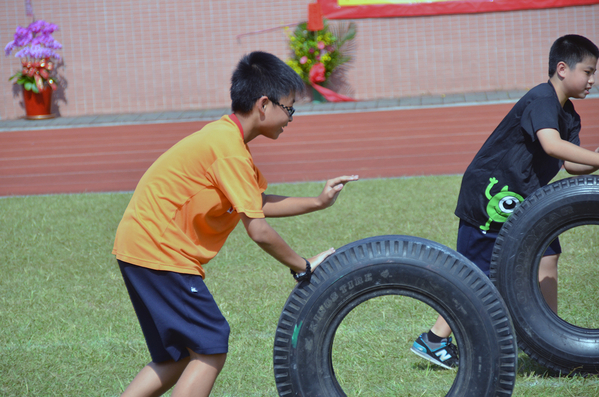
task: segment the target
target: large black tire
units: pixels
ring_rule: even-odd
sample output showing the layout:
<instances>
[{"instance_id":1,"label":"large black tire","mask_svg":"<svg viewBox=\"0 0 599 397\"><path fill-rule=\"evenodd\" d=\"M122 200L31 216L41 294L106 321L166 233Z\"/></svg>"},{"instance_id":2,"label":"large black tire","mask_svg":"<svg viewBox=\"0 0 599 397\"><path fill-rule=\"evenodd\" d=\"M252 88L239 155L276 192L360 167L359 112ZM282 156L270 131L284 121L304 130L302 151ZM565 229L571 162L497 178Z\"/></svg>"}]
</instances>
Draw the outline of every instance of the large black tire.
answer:
<instances>
[{"instance_id":1,"label":"large black tire","mask_svg":"<svg viewBox=\"0 0 599 397\"><path fill-rule=\"evenodd\" d=\"M516 331L519 346L533 359L550 369L564 373L597 373L599 369L599 330L582 328L566 322L553 313L545 302L538 285L538 272L539 262L547 246L559 235L569 229L582 225L599 224L599 177L592 175L561 180L541 188L525 200L512 214L502 228L496 241L493 252L490 276L503 297L510 311Z\"/></svg>"},{"instance_id":2,"label":"large black tire","mask_svg":"<svg viewBox=\"0 0 599 397\"><path fill-rule=\"evenodd\" d=\"M444 316L452 328L460 353L459 369L447 396L511 396L516 376L517 348L512 323L503 300L488 278L467 259L445 246L425 239L408 236L379 236L353 242L339 249L316 269L310 282L303 282L294 288L283 309L276 332L274 347L274 371L277 388L280 396L336 397L345 395L336 378L332 358L332 347L337 328L350 311L367 300L384 295L401 295L417 299L427 304Z\"/></svg>"}]
</instances>

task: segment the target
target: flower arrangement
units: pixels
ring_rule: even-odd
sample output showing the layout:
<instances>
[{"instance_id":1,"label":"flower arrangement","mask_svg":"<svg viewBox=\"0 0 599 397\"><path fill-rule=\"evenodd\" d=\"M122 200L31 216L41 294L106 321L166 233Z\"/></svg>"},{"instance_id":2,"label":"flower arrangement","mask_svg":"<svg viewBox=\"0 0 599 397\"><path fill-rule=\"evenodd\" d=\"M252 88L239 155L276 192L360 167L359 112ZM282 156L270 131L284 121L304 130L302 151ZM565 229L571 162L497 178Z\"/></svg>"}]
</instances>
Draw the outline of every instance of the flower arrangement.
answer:
<instances>
[{"instance_id":1,"label":"flower arrangement","mask_svg":"<svg viewBox=\"0 0 599 397\"><path fill-rule=\"evenodd\" d=\"M55 65L50 59L60 59L60 55L53 50L62 49L62 45L52 37L52 33L58 30L58 26L42 20L38 20L31 23L28 27L24 28L20 26L16 29L14 40L8 43L5 48L5 53L7 57L14 49L21 48L14 56L18 58L22 58L22 69L9 78L9 80L16 79L17 84L23 85L24 89L38 93L42 90L47 83L54 91L57 87L53 75L55 71Z\"/></svg>"},{"instance_id":2,"label":"flower arrangement","mask_svg":"<svg viewBox=\"0 0 599 397\"><path fill-rule=\"evenodd\" d=\"M325 20L322 29L317 31L309 31L307 22L300 23L293 32L289 35L292 58L286 62L309 86L314 80L320 83L325 83L334 71L338 70L342 65L346 64L352 59L350 54L353 50L352 42L356 34L355 23L344 24L331 28Z\"/></svg>"}]
</instances>

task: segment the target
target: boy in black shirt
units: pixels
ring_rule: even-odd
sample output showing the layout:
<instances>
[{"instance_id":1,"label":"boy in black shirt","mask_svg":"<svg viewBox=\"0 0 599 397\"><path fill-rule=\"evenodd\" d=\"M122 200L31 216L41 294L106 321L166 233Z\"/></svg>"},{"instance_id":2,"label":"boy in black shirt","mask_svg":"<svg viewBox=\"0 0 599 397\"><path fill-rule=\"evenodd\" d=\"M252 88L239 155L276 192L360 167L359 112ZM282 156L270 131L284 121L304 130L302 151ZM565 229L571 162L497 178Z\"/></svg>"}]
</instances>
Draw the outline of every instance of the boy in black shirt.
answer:
<instances>
[{"instance_id":1,"label":"boy in black shirt","mask_svg":"<svg viewBox=\"0 0 599 397\"><path fill-rule=\"evenodd\" d=\"M457 243L457 250L477 265L485 274L489 275L492 250L499 230L516 206L537 189L548 184L563 166L571 174L587 174L599 170L599 148L593 152L580 147L579 131L581 127L580 118L569 98L585 98L594 83L599 50L590 40L578 35L566 35L556 40L552 45L549 56L549 81L535 87L519 100L483 145L464 174L455 213L460 219ZM451 328L440 315L435 324L428 333L421 334L411 348L413 352L428 360L445 368L455 367L458 363L457 349L450 341ZM557 313L557 262L561 249L557 238L547 249L539 265L539 278L541 291L551 309Z\"/></svg>"}]
</instances>

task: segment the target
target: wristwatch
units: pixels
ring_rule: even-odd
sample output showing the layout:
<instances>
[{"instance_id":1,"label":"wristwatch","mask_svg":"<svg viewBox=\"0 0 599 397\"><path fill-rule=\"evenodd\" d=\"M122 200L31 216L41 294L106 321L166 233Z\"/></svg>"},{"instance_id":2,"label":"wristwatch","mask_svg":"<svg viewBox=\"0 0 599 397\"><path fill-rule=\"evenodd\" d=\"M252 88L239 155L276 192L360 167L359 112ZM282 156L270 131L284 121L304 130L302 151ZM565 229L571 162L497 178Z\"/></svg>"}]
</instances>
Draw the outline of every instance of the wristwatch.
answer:
<instances>
[{"instance_id":1,"label":"wristwatch","mask_svg":"<svg viewBox=\"0 0 599 397\"><path fill-rule=\"evenodd\" d=\"M300 282L306 280L310 281L312 275L311 271L311 267L310 263L307 259L303 258L306 262L306 269L305 271L301 273L297 273L291 269L290 270L291 273L296 281L296 282Z\"/></svg>"}]
</instances>

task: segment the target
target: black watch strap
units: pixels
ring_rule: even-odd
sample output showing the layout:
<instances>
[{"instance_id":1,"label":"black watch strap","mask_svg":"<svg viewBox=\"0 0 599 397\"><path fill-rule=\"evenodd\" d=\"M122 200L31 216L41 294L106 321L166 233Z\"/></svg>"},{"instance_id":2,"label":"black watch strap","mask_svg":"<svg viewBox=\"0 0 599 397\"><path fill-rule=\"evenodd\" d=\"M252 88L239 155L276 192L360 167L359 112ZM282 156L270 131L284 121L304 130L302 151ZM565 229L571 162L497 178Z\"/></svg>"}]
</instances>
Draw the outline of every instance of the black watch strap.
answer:
<instances>
[{"instance_id":1,"label":"black watch strap","mask_svg":"<svg viewBox=\"0 0 599 397\"><path fill-rule=\"evenodd\" d=\"M298 282L302 281L307 280L309 281L311 277L311 267L310 263L307 259L303 258L306 262L306 269L305 271L301 273L297 273L291 269L290 270L291 273L296 281Z\"/></svg>"}]
</instances>

